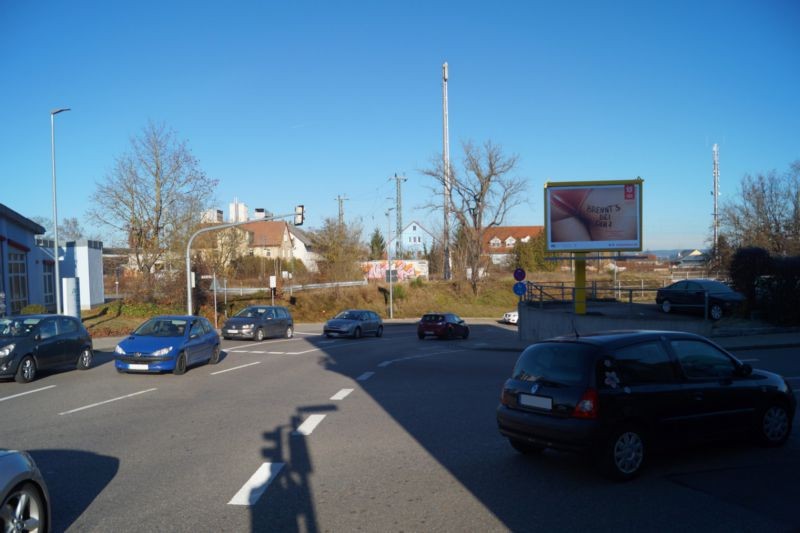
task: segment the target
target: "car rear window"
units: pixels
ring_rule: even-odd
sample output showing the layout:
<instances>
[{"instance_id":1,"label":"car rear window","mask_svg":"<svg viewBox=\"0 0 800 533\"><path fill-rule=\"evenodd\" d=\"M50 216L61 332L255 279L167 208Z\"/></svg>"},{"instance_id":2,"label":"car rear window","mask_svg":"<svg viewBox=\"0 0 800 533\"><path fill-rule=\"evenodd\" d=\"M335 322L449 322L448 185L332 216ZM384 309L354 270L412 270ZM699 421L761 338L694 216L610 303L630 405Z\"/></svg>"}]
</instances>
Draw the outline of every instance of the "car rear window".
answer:
<instances>
[{"instance_id":1,"label":"car rear window","mask_svg":"<svg viewBox=\"0 0 800 533\"><path fill-rule=\"evenodd\" d=\"M444 319L443 315L430 314L422 316L422 321L425 322L440 322L444 320Z\"/></svg>"},{"instance_id":2,"label":"car rear window","mask_svg":"<svg viewBox=\"0 0 800 533\"><path fill-rule=\"evenodd\" d=\"M543 343L531 345L522 352L513 370L512 378L517 380L530 381L545 381L570 386L587 385L593 366L593 354L596 349L589 345L574 343Z\"/></svg>"}]
</instances>

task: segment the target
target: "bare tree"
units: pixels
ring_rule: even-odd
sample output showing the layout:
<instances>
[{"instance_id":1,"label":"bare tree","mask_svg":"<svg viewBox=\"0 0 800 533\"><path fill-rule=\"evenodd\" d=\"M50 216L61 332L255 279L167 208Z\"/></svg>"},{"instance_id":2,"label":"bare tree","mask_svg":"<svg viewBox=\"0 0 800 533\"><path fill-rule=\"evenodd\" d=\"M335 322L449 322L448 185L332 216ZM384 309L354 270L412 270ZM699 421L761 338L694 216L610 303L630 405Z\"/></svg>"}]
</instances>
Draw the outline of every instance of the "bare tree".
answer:
<instances>
[{"instance_id":1,"label":"bare tree","mask_svg":"<svg viewBox=\"0 0 800 533\"><path fill-rule=\"evenodd\" d=\"M312 243L321 259L318 263L321 272L329 281L350 281L362 275L358 262L367 256L368 252L361 242L361 227L356 224L346 225L333 218L329 218L324 221L323 228L311 235Z\"/></svg>"},{"instance_id":2,"label":"bare tree","mask_svg":"<svg viewBox=\"0 0 800 533\"><path fill-rule=\"evenodd\" d=\"M524 201L523 193L527 187L524 179L510 176L518 163L518 155L505 156L500 147L487 140L481 147L476 147L470 142L463 143L463 170L460 174L451 168L450 175L450 197L451 213L461 233L458 253L463 256L473 292L477 295L482 271L488 267L488 258L483 256L482 247L484 233L489 227L501 225L510 210ZM440 158L433 159L434 167L427 169L422 169L422 173L436 179L439 198L445 187L444 166ZM441 205L430 203L426 207L434 209L442 209Z\"/></svg>"},{"instance_id":3,"label":"bare tree","mask_svg":"<svg viewBox=\"0 0 800 533\"><path fill-rule=\"evenodd\" d=\"M151 289L154 272L168 260L181 257L180 252L194 228L199 222L200 213L208 205L217 182L207 177L185 141L178 140L173 131L164 125L150 122L139 136L131 139L131 150L117 158L113 167L91 197L94 207L89 216L97 223L117 231L126 237L138 270L143 275L147 288ZM152 289L148 293L152 297Z\"/></svg>"},{"instance_id":4,"label":"bare tree","mask_svg":"<svg viewBox=\"0 0 800 533\"><path fill-rule=\"evenodd\" d=\"M800 161L795 161L787 172L779 174L775 171L755 176L745 175L740 184L740 196L723 205L720 212L720 220L723 234L734 248L749 247L759 247L778 255L800 255Z\"/></svg>"},{"instance_id":5,"label":"bare tree","mask_svg":"<svg viewBox=\"0 0 800 533\"><path fill-rule=\"evenodd\" d=\"M101 240L101 239L86 235L82 225L78 219L74 217L68 217L63 219L59 227L59 240L61 243L69 241L75 241L86 238L94 240ZM45 228L46 232L42 237L46 239L54 239L52 219L47 217L32 217L32 220Z\"/></svg>"}]
</instances>

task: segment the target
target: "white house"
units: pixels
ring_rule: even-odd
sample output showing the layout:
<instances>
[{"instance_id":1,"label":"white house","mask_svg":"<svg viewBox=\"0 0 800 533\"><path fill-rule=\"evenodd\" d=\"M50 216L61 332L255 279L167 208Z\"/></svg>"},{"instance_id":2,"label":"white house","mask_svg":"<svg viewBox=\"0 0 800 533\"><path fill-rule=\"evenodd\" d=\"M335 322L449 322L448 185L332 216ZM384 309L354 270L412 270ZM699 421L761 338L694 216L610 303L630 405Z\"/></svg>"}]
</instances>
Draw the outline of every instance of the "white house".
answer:
<instances>
[{"instance_id":1,"label":"white house","mask_svg":"<svg viewBox=\"0 0 800 533\"><path fill-rule=\"evenodd\" d=\"M398 256L398 249L404 254L409 254L413 257L421 257L430 252L433 244L436 240L432 234L416 221L412 221L399 233L399 247L398 244L398 236L393 237L388 243L388 248L390 249L393 256Z\"/></svg>"}]
</instances>

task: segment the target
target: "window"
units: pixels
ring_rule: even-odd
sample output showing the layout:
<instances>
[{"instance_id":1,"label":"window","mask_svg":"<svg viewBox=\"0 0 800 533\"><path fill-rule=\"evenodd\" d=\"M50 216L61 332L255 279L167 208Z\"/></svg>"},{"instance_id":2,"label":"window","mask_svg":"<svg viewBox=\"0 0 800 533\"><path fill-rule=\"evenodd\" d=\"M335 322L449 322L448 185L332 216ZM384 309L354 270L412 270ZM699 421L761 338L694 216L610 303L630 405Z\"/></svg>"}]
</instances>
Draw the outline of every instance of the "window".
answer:
<instances>
[{"instance_id":1,"label":"window","mask_svg":"<svg viewBox=\"0 0 800 533\"><path fill-rule=\"evenodd\" d=\"M197 336L199 336L203 334L203 328L201 323L200 320L196 320L193 324L190 331L190 337Z\"/></svg>"},{"instance_id":2,"label":"window","mask_svg":"<svg viewBox=\"0 0 800 533\"><path fill-rule=\"evenodd\" d=\"M691 340L676 340L671 343L680 364L688 378L723 378L732 376L736 367L734 361L726 354L710 344L701 341Z\"/></svg>"},{"instance_id":3,"label":"window","mask_svg":"<svg viewBox=\"0 0 800 533\"><path fill-rule=\"evenodd\" d=\"M496 237L490 240L490 247L497 248L498 248L501 246L501 242L499 238Z\"/></svg>"},{"instance_id":4,"label":"window","mask_svg":"<svg viewBox=\"0 0 800 533\"><path fill-rule=\"evenodd\" d=\"M513 379L524 381L535 381L541 379L564 385L576 386L587 385L589 378L589 373L591 366L592 354L595 348L575 343L539 343L526 348L519 358L512 373Z\"/></svg>"},{"instance_id":5,"label":"window","mask_svg":"<svg viewBox=\"0 0 800 533\"><path fill-rule=\"evenodd\" d=\"M616 368L619 373L620 380L624 385L631 384L657 383L672 382L675 378L674 369L668 354L660 342L652 341L625 347L618 350L613 354L616 362Z\"/></svg>"},{"instance_id":6,"label":"window","mask_svg":"<svg viewBox=\"0 0 800 533\"><path fill-rule=\"evenodd\" d=\"M70 318L60 317L58 320L58 324L59 334L63 334L74 333L78 331L78 326L76 322Z\"/></svg>"},{"instance_id":7,"label":"window","mask_svg":"<svg viewBox=\"0 0 800 533\"><path fill-rule=\"evenodd\" d=\"M45 262L43 265L43 282L44 302L46 307L54 307L55 303L54 280L54 263Z\"/></svg>"},{"instance_id":8,"label":"window","mask_svg":"<svg viewBox=\"0 0 800 533\"><path fill-rule=\"evenodd\" d=\"M521 237L521 242L526 243L530 241L531 237L530 236L526 236L522 238Z\"/></svg>"},{"instance_id":9,"label":"window","mask_svg":"<svg viewBox=\"0 0 800 533\"><path fill-rule=\"evenodd\" d=\"M57 334L56 329L56 324L54 319L51 319L42 321L39 325L41 339L44 340L53 337Z\"/></svg>"},{"instance_id":10,"label":"window","mask_svg":"<svg viewBox=\"0 0 800 533\"><path fill-rule=\"evenodd\" d=\"M18 252L9 252L8 257L8 265L10 290L9 301L11 314L18 314L28 303L28 294L27 273L26 254Z\"/></svg>"},{"instance_id":11,"label":"window","mask_svg":"<svg viewBox=\"0 0 800 533\"><path fill-rule=\"evenodd\" d=\"M417 230L417 229L416 225L412 225L412 231L416 232Z\"/></svg>"},{"instance_id":12,"label":"window","mask_svg":"<svg viewBox=\"0 0 800 533\"><path fill-rule=\"evenodd\" d=\"M510 237L505 240L506 247L512 247L515 245L516 241L513 237Z\"/></svg>"}]
</instances>

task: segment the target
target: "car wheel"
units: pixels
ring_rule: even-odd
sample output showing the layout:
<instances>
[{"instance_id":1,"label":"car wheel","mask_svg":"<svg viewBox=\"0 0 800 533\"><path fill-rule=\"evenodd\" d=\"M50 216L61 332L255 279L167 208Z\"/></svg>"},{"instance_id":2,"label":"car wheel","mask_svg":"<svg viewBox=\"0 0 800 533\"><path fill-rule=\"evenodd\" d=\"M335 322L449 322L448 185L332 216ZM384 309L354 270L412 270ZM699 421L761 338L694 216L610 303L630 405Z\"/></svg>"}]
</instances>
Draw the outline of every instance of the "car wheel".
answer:
<instances>
[{"instance_id":1,"label":"car wheel","mask_svg":"<svg viewBox=\"0 0 800 533\"><path fill-rule=\"evenodd\" d=\"M376 337L382 337L383 333L383 326L378 326L378 328L376 332Z\"/></svg>"},{"instance_id":2,"label":"car wheel","mask_svg":"<svg viewBox=\"0 0 800 533\"><path fill-rule=\"evenodd\" d=\"M361 336L361 329L360 327L356 327L353 333L353 338L356 339L360 338Z\"/></svg>"},{"instance_id":3,"label":"car wheel","mask_svg":"<svg viewBox=\"0 0 800 533\"><path fill-rule=\"evenodd\" d=\"M212 354L209 360L209 364L210 364L214 365L218 363L220 359L220 347L219 345L215 345L213 349Z\"/></svg>"},{"instance_id":4,"label":"car wheel","mask_svg":"<svg viewBox=\"0 0 800 533\"><path fill-rule=\"evenodd\" d=\"M117 367L115 367L117 372L120 374L124 374L127 373L125 369Z\"/></svg>"},{"instance_id":5,"label":"car wheel","mask_svg":"<svg viewBox=\"0 0 800 533\"><path fill-rule=\"evenodd\" d=\"M78 359L77 366L77 370L86 370L90 368L92 363L93 355L92 350L88 348L84 348L81 352Z\"/></svg>"},{"instance_id":6,"label":"car wheel","mask_svg":"<svg viewBox=\"0 0 800 533\"><path fill-rule=\"evenodd\" d=\"M423 340L425 338L425 334L420 332L418 332L418 338L419 340Z\"/></svg>"},{"instance_id":7,"label":"car wheel","mask_svg":"<svg viewBox=\"0 0 800 533\"><path fill-rule=\"evenodd\" d=\"M186 356L184 352L181 352L178 357L173 372L176 375L181 375L185 373L187 367Z\"/></svg>"},{"instance_id":8,"label":"car wheel","mask_svg":"<svg viewBox=\"0 0 800 533\"><path fill-rule=\"evenodd\" d=\"M285 338L292 338L293 336L293 330L291 326L288 326L285 333Z\"/></svg>"},{"instance_id":9,"label":"car wheel","mask_svg":"<svg viewBox=\"0 0 800 533\"><path fill-rule=\"evenodd\" d=\"M672 307L671 306L671 302L668 300L664 300L661 304L661 308L662 312L667 313L667 314L671 312Z\"/></svg>"},{"instance_id":10,"label":"car wheel","mask_svg":"<svg viewBox=\"0 0 800 533\"><path fill-rule=\"evenodd\" d=\"M716 321L721 319L723 315L723 310L721 305L717 304L711 304L709 310L709 315L711 319Z\"/></svg>"},{"instance_id":11,"label":"car wheel","mask_svg":"<svg viewBox=\"0 0 800 533\"><path fill-rule=\"evenodd\" d=\"M786 407L779 403L775 403L765 409L760 418L760 426L758 430L759 441L764 445L774 447L783 445L787 440L791 432L791 422Z\"/></svg>"},{"instance_id":12,"label":"car wheel","mask_svg":"<svg viewBox=\"0 0 800 533\"><path fill-rule=\"evenodd\" d=\"M262 329L260 328L258 329L257 330L255 336L255 340L261 342L259 341L263 341L264 337L264 334Z\"/></svg>"},{"instance_id":13,"label":"car wheel","mask_svg":"<svg viewBox=\"0 0 800 533\"><path fill-rule=\"evenodd\" d=\"M48 531L49 527L46 504L39 490L33 483L26 482L21 484L11 491L0 506L0 516L4 523L4 531Z\"/></svg>"},{"instance_id":14,"label":"car wheel","mask_svg":"<svg viewBox=\"0 0 800 533\"><path fill-rule=\"evenodd\" d=\"M538 454L544 451L545 447L543 446L533 444L528 442L513 438L509 438L509 441L512 447L518 452L524 455L529 455Z\"/></svg>"},{"instance_id":15,"label":"car wheel","mask_svg":"<svg viewBox=\"0 0 800 533\"><path fill-rule=\"evenodd\" d=\"M466 340L469 336L469 329L470 328L466 327L462 336L462 338Z\"/></svg>"},{"instance_id":16,"label":"car wheel","mask_svg":"<svg viewBox=\"0 0 800 533\"><path fill-rule=\"evenodd\" d=\"M36 364L32 356L25 356L20 362L15 377L15 381L19 383L29 383L35 378L36 372Z\"/></svg>"},{"instance_id":17,"label":"car wheel","mask_svg":"<svg viewBox=\"0 0 800 533\"><path fill-rule=\"evenodd\" d=\"M644 464L646 447L643 433L635 427L624 427L623 429L613 432L607 443L605 451L604 464L606 471L612 478L623 481L636 477Z\"/></svg>"}]
</instances>

